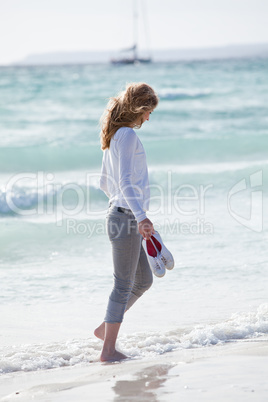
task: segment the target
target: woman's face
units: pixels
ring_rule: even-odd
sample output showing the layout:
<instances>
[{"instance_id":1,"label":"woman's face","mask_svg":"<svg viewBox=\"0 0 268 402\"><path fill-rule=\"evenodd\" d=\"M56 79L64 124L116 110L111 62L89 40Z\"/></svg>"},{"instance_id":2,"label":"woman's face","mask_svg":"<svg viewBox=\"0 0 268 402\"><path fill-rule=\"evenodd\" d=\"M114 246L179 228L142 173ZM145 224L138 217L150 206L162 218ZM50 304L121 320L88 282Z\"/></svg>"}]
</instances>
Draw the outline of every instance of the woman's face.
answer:
<instances>
[{"instance_id":1,"label":"woman's face","mask_svg":"<svg viewBox=\"0 0 268 402\"><path fill-rule=\"evenodd\" d=\"M146 120L149 121L150 114L153 112L153 108L151 111L148 111L144 112L144 114L140 117L142 118L140 118L131 125L131 127L139 126L143 124Z\"/></svg>"},{"instance_id":2,"label":"woman's face","mask_svg":"<svg viewBox=\"0 0 268 402\"><path fill-rule=\"evenodd\" d=\"M149 121L150 114L154 111L152 110L150 111L146 111L142 117L142 125L145 121Z\"/></svg>"}]
</instances>

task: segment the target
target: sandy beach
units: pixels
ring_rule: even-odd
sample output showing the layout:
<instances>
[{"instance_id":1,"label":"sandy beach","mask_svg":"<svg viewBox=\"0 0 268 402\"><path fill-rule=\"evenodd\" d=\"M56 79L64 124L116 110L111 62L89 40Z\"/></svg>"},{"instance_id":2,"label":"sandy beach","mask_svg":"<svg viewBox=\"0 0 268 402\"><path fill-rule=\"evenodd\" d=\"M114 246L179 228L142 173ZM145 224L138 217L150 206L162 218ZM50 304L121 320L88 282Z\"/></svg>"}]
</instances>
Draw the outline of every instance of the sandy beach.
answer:
<instances>
[{"instance_id":1,"label":"sandy beach","mask_svg":"<svg viewBox=\"0 0 268 402\"><path fill-rule=\"evenodd\" d=\"M175 401L181 400L190 402L199 401L251 401L266 402L268 397L268 385L267 381L268 369L268 337L262 337L255 340L246 340L209 347L181 350L168 353L152 358L130 360L119 363L107 363L93 362L87 365L27 373L7 374L2 376L0 382L0 401L31 401L29 400L67 402L92 400L97 401Z\"/></svg>"}]
</instances>

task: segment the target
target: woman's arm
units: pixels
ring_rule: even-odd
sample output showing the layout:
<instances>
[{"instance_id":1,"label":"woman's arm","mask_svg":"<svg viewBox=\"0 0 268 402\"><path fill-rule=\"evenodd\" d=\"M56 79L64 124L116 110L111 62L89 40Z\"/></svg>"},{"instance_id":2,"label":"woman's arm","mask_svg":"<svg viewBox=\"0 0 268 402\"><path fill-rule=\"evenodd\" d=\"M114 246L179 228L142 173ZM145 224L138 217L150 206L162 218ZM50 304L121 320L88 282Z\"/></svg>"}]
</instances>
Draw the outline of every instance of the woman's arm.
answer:
<instances>
[{"instance_id":1,"label":"woman's arm","mask_svg":"<svg viewBox=\"0 0 268 402\"><path fill-rule=\"evenodd\" d=\"M136 218L138 223L145 219L146 219L146 214L143 210L142 204L143 200L143 189L133 185L133 179L135 159L135 153L138 139L137 136L133 130L129 130L118 139L118 148L119 170L119 186L122 193L125 199Z\"/></svg>"}]
</instances>

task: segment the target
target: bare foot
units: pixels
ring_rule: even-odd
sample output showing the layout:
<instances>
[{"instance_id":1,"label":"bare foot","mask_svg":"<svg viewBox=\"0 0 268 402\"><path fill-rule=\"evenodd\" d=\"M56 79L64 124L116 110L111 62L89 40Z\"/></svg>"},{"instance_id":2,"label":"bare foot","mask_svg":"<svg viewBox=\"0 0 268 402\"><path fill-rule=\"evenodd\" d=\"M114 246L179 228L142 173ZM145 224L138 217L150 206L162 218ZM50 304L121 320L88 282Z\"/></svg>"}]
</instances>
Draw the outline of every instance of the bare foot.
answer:
<instances>
[{"instance_id":1,"label":"bare foot","mask_svg":"<svg viewBox=\"0 0 268 402\"><path fill-rule=\"evenodd\" d=\"M102 340L104 340L105 332L105 322L103 322L99 327L95 329L94 334L96 337Z\"/></svg>"},{"instance_id":2,"label":"bare foot","mask_svg":"<svg viewBox=\"0 0 268 402\"><path fill-rule=\"evenodd\" d=\"M109 353L104 351L102 351L100 358L100 359L102 362L109 361L111 362L123 360L128 358L128 356L124 355L125 354L119 352L116 350L115 349L113 353Z\"/></svg>"}]
</instances>

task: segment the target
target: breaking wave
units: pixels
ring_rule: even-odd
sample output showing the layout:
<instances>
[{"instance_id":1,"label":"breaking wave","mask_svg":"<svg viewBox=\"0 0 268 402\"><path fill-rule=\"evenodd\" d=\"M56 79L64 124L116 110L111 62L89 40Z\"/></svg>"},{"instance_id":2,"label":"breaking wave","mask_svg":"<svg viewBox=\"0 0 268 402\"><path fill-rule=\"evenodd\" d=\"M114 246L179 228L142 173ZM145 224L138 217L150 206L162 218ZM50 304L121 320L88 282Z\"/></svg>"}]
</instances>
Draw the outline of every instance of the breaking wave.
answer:
<instances>
[{"instance_id":1,"label":"breaking wave","mask_svg":"<svg viewBox=\"0 0 268 402\"><path fill-rule=\"evenodd\" d=\"M179 329L166 332L136 333L132 335L124 335L119 338L119 347L131 358L140 358L156 356L175 350L206 347L241 340L255 339L260 336L268 334L268 304L261 304L256 312L240 313L233 314L230 319L226 321L214 324L198 326L187 330ZM93 363L97 361L101 350L102 345L100 341L91 338L87 340L80 339L59 343L25 345L1 348L1 354L0 373L7 373L19 371L30 371L43 370L61 367Z\"/></svg>"}]
</instances>

